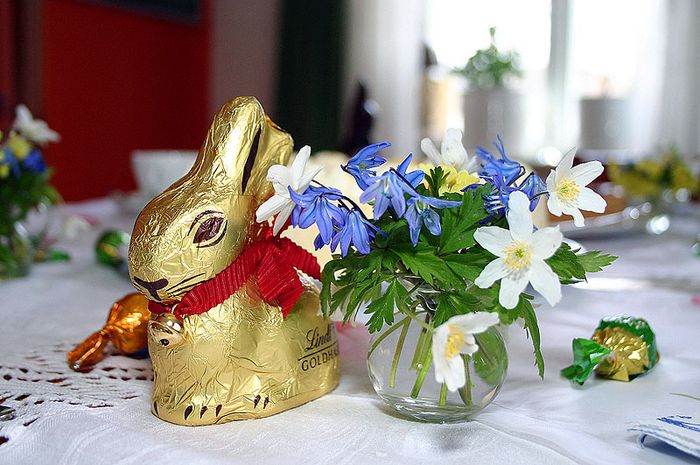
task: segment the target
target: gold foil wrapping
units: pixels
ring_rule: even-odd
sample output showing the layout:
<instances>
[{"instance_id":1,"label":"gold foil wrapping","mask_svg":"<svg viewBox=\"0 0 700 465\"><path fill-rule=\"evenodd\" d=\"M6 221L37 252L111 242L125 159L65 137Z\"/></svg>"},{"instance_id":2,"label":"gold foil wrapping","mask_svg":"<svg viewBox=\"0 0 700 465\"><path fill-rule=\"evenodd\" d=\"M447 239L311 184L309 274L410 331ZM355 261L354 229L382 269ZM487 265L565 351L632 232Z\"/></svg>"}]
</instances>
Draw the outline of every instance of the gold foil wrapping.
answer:
<instances>
[{"instance_id":1,"label":"gold foil wrapping","mask_svg":"<svg viewBox=\"0 0 700 465\"><path fill-rule=\"evenodd\" d=\"M151 315L148 309L148 301L143 295L136 293L131 293L114 303L110 310L106 323L101 330L94 333L67 355L68 364L73 370L80 371L88 370L94 365L103 359L110 341L120 353L131 354L146 348L147 344L147 327Z\"/></svg>"},{"instance_id":2,"label":"gold foil wrapping","mask_svg":"<svg viewBox=\"0 0 700 465\"><path fill-rule=\"evenodd\" d=\"M149 339L149 346L155 374L151 409L155 415L169 422L186 425L202 425L269 416L310 401L330 391L337 385L339 377L338 347L333 325L317 313L320 303L316 294L312 292L305 293L292 312L284 320L279 307L263 303L257 293L255 282L250 281L227 301L205 313L184 318L180 342L171 340L165 345L160 343L170 335L162 332L158 324L152 324Z\"/></svg>"},{"instance_id":3,"label":"gold foil wrapping","mask_svg":"<svg viewBox=\"0 0 700 465\"><path fill-rule=\"evenodd\" d=\"M259 295L254 277L227 300L204 313L186 316L181 322L168 313L152 317L149 329L148 343L155 374L151 407L153 413L164 420L183 425L201 425L268 416L310 401L333 389L339 381L338 347L332 323L321 316L317 287L307 279L303 279L306 290L292 312L284 319L279 307L264 302ZM225 105L216 116L194 165L188 174L150 202L142 211L135 224L129 251L129 271L133 283L148 298L159 303L176 304L193 287L212 278L232 263L246 246L255 240L259 230L254 218L256 208L272 194L272 185L265 179L269 166L286 163L292 151L292 138L266 117L258 101L251 97L240 97Z\"/></svg>"},{"instance_id":4,"label":"gold foil wrapping","mask_svg":"<svg viewBox=\"0 0 700 465\"><path fill-rule=\"evenodd\" d=\"M646 342L641 338L619 327L609 327L596 330L591 339L603 346L613 350L611 354L602 360L595 370L596 374L608 378L620 381L629 381L632 377L648 371L650 363L649 354Z\"/></svg>"}]
</instances>

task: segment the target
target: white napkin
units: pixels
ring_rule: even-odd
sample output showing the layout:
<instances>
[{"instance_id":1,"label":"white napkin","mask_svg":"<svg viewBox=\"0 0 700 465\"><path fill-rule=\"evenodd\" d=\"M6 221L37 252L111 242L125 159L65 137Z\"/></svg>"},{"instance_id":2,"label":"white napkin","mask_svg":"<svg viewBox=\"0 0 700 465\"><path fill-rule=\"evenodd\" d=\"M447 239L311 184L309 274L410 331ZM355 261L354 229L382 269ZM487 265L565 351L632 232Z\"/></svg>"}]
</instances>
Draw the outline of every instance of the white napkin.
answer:
<instances>
[{"instance_id":1,"label":"white napkin","mask_svg":"<svg viewBox=\"0 0 700 465\"><path fill-rule=\"evenodd\" d=\"M640 433L640 435L638 439L640 446L644 447L644 442L647 436L651 436L695 457L700 458L700 416L676 415L672 415L657 418L653 421L649 422L641 422L633 424L627 430Z\"/></svg>"}]
</instances>

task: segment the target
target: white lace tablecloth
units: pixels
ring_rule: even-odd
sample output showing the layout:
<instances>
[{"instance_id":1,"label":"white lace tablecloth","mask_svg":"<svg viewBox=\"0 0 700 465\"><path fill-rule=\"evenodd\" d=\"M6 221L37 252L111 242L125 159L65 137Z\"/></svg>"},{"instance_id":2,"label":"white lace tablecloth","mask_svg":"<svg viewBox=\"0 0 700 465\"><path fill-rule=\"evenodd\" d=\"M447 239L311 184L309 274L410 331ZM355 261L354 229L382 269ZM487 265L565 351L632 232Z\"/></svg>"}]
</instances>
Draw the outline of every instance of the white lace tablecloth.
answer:
<instances>
[{"instance_id":1,"label":"white lace tablecloth","mask_svg":"<svg viewBox=\"0 0 700 465\"><path fill-rule=\"evenodd\" d=\"M219 464L246 463L340 464L369 463L392 464L430 463L451 464L667 464L700 463L666 446L640 448L627 424L667 415L700 415L700 401L679 394L700 397L700 305L693 303L693 292L663 288L664 279L700 279L700 260L689 252L693 236L671 234L660 238L638 237L585 245L602 247L622 257L605 276L659 279L659 286L648 288L642 285L611 291L566 289L562 303L556 310L543 305L539 310L547 372L544 382L538 378L529 341L517 327L512 327L509 337L510 368L508 378L497 400L474 422L452 425L433 425L409 421L392 414L375 395L368 379L364 359L368 337L361 327L341 332L342 382L333 393L299 408L268 418L208 427L181 427L162 422L149 413L151 374L149 361L113 356L87 375L71 372L65 362L66 351L101 326L113 301L133 289L126 279L94 262L95 231L68 247L74 257L71 262L36 265L30 278L0 283L0 403L16 408L17 418L0 423L0 464ZM623 312L647 318L657 335L661 361L652 373L629 383L592 379L581 389L561 378L557 371L571 362L571 338L589 336L601 317ZM72 206L73 210L93 216L102 225L130 229L129 221L111 201L103 200Z\"/></svg>"}]
</instances>

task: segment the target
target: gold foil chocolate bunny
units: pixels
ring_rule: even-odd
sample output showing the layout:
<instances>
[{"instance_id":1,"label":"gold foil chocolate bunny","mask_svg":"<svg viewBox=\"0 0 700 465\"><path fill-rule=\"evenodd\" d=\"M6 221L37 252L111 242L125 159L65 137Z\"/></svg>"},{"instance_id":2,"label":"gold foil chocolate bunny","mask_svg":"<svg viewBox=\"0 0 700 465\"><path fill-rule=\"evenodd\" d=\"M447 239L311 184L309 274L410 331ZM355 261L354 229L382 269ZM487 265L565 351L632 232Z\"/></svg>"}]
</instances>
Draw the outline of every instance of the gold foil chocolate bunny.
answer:
<instances>
[{"instance_id":1,"label":"gold foil chocolate bunny","mask_svg":"<svg viewBox=\"0 0 700 465\"><path fill-rule=\"evenodd\" d=\"M314 257L287 239L273 238L267 227L255 224L255 209L272 194L272 185L265 179L269 166L286 163L292 151L292 138L266 117L259 102L253 97L239 97L225 105L217 114L191 171L143 208L135 224L128 256L131 281L149 300L152 313L147 339L154 370L152 412L161 419L182 425L203 425L272 415L322 396L337 385L339 378L338 348L332 323L320 315L319 290L311 277L318 277L319 269Z\"/></svg>"}]
</instances>

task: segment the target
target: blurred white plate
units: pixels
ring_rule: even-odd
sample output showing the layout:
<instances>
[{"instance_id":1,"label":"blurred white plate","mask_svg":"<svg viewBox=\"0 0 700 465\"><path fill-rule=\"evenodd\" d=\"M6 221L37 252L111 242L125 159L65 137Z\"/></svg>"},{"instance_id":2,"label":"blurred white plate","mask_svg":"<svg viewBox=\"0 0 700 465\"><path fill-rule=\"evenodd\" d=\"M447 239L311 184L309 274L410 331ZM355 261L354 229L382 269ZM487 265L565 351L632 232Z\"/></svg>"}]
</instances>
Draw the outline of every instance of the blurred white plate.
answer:
<instances>
[{"instance_id":1,"label":"blurred white plate","mask_svg":"<svg viewBox=\"0 0 700 465\"><path fill-rule=\"evenodd\" d=\"M132 167L139 191L145 196L154 197L165 190L168 187L187 173L194 163L197 155L197 151L165 150L137 150L132 152L131 157Z\"/></svg>"},{"instance_id":2,"label":"blurred white plate","mask_svg":"<svg viewBox=\"0 0 700 465\"><path fill-rule=\"evenodd\" d=\"M647 223L653 216L650 204L646 203L638 206L628 207L622 211L593 217L586 218L584 227L576 227L573 221L566 221L555 223L560 226L561 232L568 238L580 240L581 239L590 239L628 235L631 233L642 233L646 231Z\"/></svg>"}]
</instances>

